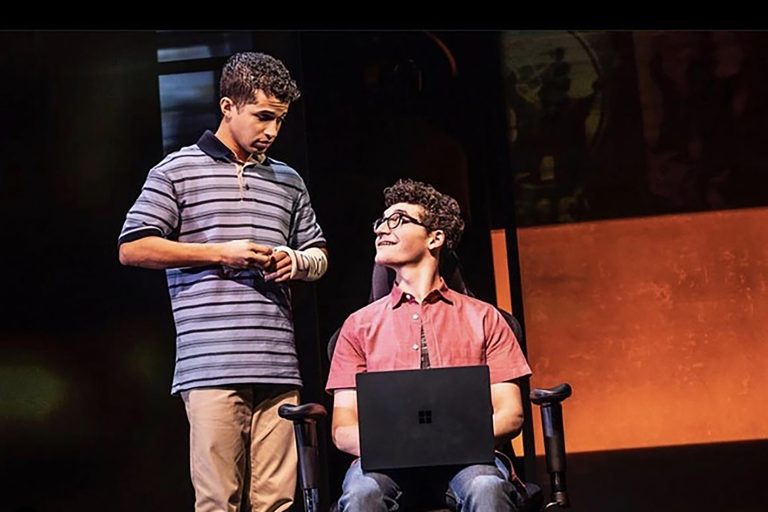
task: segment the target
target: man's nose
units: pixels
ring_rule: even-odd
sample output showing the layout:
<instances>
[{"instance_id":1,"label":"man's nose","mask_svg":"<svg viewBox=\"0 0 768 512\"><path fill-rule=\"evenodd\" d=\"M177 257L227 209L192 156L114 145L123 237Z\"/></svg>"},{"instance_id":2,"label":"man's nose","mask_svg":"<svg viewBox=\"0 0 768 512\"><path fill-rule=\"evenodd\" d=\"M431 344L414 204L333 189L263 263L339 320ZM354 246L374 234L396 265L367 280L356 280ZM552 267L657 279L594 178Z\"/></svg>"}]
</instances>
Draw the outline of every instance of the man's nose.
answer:
<instances>
[{"instance_id":1,"label":"man's nose","mask_svg":"<svg viewBox=\"0 0 768 512\"><path fill-rule=\"evenodd\" d=\"M270 140L275 138L279 130L279 129L278 125L276 121L271 121L273 122L268 123L266 129L265 127L264 133Z\"/></svg>"},{"instance_id":2,"label":"man's nose","mask_svg":"<svg viewBox=\"0 0 768 512\"><path fill-rule=\"evenodd\" d=\"M383 221L378 227L374 228L374 233L378 235L381 234L385 234L391 231L388 226L388 225L387 221Z\"/></svg>"}]
</instances>

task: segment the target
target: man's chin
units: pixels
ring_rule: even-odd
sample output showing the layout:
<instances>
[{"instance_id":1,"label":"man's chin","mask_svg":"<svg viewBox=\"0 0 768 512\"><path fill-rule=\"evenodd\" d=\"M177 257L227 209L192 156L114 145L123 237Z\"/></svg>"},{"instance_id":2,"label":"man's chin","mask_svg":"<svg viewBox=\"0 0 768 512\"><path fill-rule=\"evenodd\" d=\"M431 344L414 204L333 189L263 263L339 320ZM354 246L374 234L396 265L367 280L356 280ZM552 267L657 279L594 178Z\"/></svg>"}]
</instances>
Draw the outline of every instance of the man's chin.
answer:
<instances>
[{"instance_id":1,"label":"man's chin","mask_svg":"<svg viewBox=\"0 0 768 512\"><path fill-rule=\"evenodd\" d=\"M386 255L382 254L378 251L374 259L375 263L382 266L388 266L392 264L393 263L392 259L387 257Z\"/></svg>"}]
</instances>

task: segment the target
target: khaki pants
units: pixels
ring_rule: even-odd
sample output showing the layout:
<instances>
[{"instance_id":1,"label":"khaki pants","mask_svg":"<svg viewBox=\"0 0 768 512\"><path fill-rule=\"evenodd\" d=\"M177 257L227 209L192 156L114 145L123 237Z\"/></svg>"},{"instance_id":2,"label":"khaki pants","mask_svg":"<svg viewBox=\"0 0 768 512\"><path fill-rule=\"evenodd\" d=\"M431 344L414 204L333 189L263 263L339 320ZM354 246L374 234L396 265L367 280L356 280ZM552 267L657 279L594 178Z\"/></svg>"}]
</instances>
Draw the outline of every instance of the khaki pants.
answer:
<instances>
[{"instance_id":1,"label":"khaki pants","mask_svg":"<svg viewBox=\"0 0 768 512\"><path fill-rule=\"evenodd\" d=\"M191 476L196 498L195 512L276 512L288 510L293 505L296 484L297 458L292 422L278 417L277 410L281 404L298 404L298 390L286 386L266 385L244 385L227 388L199 389L181 392L190 426L190 460Z\"/></svg>"}]
</instances>

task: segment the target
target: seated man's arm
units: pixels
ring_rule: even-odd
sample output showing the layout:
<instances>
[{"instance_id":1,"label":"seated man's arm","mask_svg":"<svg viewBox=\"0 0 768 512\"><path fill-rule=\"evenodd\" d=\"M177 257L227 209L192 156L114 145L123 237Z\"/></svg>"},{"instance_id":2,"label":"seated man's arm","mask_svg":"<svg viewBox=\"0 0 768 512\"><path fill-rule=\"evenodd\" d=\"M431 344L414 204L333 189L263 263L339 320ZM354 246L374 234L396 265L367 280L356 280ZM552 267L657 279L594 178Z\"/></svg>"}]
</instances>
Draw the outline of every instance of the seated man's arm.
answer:
<instances>
[{"instance_id":1,"label":"seated man's arm","mask_svg":"<svg viewBox=\"0 0 768 512\"><path fill-rule=\"evenodd\" d=\"M507 442L518 435L523 425L523 409L520 388L515 382L502 382L491 385L491 395L493 411L493 422L494 436L498 445Z\"/></svg>"},{"instance_id":2,"label":"seated man's arm","mask_svg":"<svg viewBox=\"0 0 768 512\"><path fill-rule=\"evenodd\" d=\"M360 451L357 404L357 394L355 389L336 389L334 392L334 401L332 425L332 438L335 445L340 450L355 456L360 456Z\"/></svg>"}]
</instances>

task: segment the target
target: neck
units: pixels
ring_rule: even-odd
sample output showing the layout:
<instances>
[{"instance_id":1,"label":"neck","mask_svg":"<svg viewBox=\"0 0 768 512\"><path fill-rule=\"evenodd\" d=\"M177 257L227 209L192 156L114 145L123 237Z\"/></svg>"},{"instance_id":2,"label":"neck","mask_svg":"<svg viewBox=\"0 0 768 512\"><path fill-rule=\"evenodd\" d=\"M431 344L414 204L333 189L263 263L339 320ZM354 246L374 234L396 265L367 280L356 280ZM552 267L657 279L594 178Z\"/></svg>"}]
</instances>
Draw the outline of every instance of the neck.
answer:
<instances>
[{"instance_id":1,"label":"neck","mask_svg":"<svg viewBox=\"0 0 768 512\"><path fill-rule=\"evenodd\" d=\"M437 260L431 261L423 261L418 264L412 265L408 265L395 269L396 272L398 285L402 291L411 294L420 303L433 290L439 288L440 282Z\"/></svg>"},{"instance_id":2,"label":"neck","mask_svg":"<svg viewBox=\"0 0 768 512\"><path fill-rule=\"evenodd\" d=\"M232 151L240 162L246 162L250 156L250 153L243 151L230 135L229 131L225 129L223 120L222 122L214 135Z\"/></svg>"}]
</instances>

